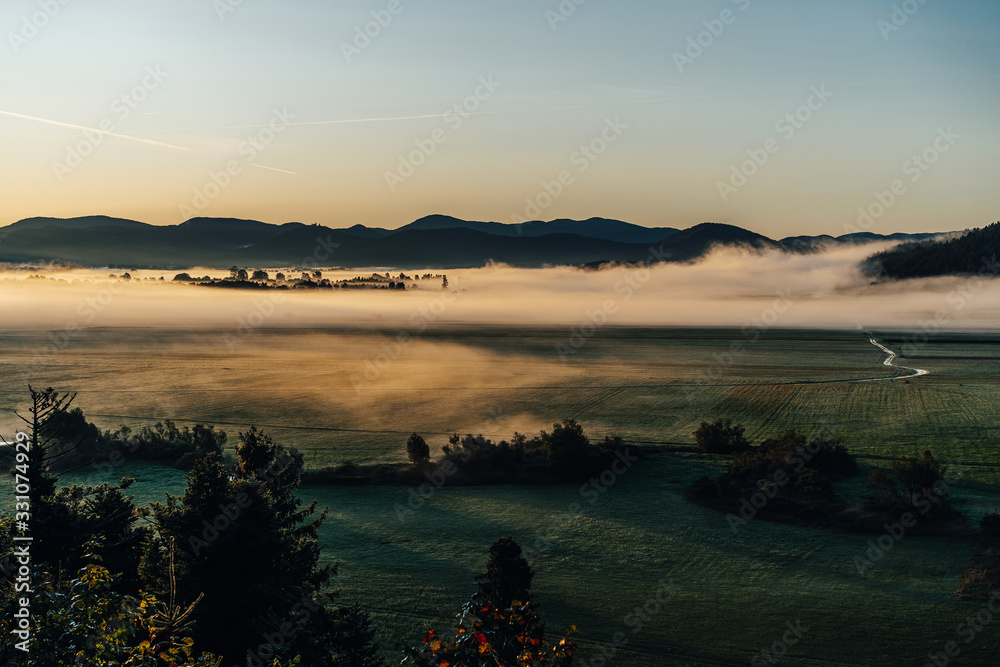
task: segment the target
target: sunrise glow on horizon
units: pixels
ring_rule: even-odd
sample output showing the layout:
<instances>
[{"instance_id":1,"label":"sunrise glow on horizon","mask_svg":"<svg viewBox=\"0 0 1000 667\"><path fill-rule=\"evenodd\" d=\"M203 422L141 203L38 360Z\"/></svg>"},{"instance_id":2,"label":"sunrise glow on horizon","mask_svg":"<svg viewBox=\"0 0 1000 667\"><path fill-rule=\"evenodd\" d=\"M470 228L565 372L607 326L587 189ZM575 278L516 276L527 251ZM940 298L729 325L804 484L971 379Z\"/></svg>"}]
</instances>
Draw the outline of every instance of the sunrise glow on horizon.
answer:
<instances>
[{"instance_id":1,"label":"sunrise glow on horizon","mask_svg":"<svg viewBox=\"0 0 1000 667\"><path fill-rule=\"evenodd\" d=\"M649 226L688 227L707 220L738 225L775 238L800 234L842 234L858 223L859 209L872 212L870 230L878 233L944 231L986 225L998 219L993 177L1000 166L996 27L1000 5L986 1L822 2L719 0L710 3L576 0L515 1L489 7L441 0L378 0L360 3L183 0L123 5L105 0L13 0L1 9L0 79L5 91L0 109L4 211L0 226L33 216L109 215L173 225L195 215L395 228L432 213L497 222L602 216Z\"/></svg>"}]
</instances>

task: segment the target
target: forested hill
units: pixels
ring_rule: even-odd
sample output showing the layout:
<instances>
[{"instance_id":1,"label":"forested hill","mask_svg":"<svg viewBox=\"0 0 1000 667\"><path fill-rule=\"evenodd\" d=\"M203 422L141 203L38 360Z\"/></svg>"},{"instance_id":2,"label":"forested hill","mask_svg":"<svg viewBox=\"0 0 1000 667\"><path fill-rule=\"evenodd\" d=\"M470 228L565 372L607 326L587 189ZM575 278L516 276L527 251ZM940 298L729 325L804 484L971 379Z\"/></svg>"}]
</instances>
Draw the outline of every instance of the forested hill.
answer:
<instances>
[{"instance_id":1,"label":"forested hill","mask_svg":"<svg viewBox=\"0 0 1000 667\"><path fill-rule=\"evenodd\" d=\"M301 266L308 262L340 267L451 268L475 268L493 261L521 267L660 261L686 262L697 259L717 246L750 248L758 251L815 252L829 246L881 240L916 240L913 235L820 237L795 237L786 244L729 224L703 223L684 230L667 227L649 228L613 219L531 221L520 224L468 221L434 214L394 230L356 225L344 229L297 222L273 224L252 220L217 218L195 218L176 225L152 225L132 220L95 216L69 219L31 218L0 228L0 263L62 262L90 266L121 266L131 268L166 268L250 266Z\"/></svg>"},{"instance_id":2,"label":"forested hill","mask_svg":"<svg viewBox=\"0 0 1000 667\"><path fill-rule=\"evenodd\" d=\"M984 228L974 229L961 236L939 241L929 240L901 245L870 257L866 263L866 268L870 274L881 277L899 279L961 274L994 275L998 274L996 262L1000 252L1000 221Z\"/></svg>"}]
</instances>

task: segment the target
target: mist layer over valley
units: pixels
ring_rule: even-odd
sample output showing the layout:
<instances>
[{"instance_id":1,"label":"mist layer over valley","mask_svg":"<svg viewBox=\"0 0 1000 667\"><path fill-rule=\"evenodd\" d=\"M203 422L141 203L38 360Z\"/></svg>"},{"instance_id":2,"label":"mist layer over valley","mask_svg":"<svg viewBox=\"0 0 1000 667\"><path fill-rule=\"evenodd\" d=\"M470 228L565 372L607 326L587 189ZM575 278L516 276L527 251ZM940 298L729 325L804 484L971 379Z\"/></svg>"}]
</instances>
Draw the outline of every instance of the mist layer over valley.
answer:
<instances>
[{"instance_id":1,"label":"mist layer over valley","mask_svg":"<svg viewBox=\"0 0 1000 667\"><path fill-rule=\"evenodd\" d=\"M498 438L535 432L562 418L582 418L597 430L655 443L688 442L700 419L719 412L743 418L752 432L767 434L803 419L804 429L815 425L795 407L815 400L828 407L828 425L851 415L851 431L879 436L881 452L906 447L910 437L931 432L954 442L962 428L979 435L990 403L984 386L983 413L962 424L934 422L934 410L887 431L875 406L903 382L864 384L868 378L896 378L902 371L882 365L885 353L870 344L864 330L873 330L906 361L930 354L942 331L991 331L1000 325L1000 283L976 276L874 283L860 268L863 259L892 244L879 243L806 254L718 249L696 263L620 266L591 271L572 267L522 269L499 266L447 272L447 289L438 279L415 281L407 290L223 289L173 282L174 272L137 271L124 281L121 270L9 268L0 281L0 292L6 303L2 359L9 382L3 391L8 405L18 405L27 383L81 392L79 403L103 429L123 423L136 427L163 419L216 424L234 431L253 423L268 427L291 444L310 452L315 466L351 460L402 460L404 435L414 430L427 434L436 451L452 432L482 432ZM918 364L932 371L921 383L958 381L933 361ZM323 269L323 278L336 281L366 273ZM190 268L189 275L222 278L229 272ZM962 391L964 404L980 402L971 382ZM819 398L809 396L817 382L834 382ZM945 412L955 408L953 396L939 406Z\"/></svg>"},{"instance_id":2,"label":"mist layer over valley","mask_svg":"<svg viewBox=\"0 0 1000 667\"><path fill-rule=\"evenodd\" d=\"M122 281L120 271L54 268L35 270L9 266L0 276L0 293L6 305L4 328L64 331L93 327L150 327L170 329L217 329L230 331L280 327L370 327L397 328L417 333L430 326L471 324L558 326L685 326L811 328L992 329L1000 324L1000 283L987 279L994 274L987 264L979 276L938 278L880 283L865 275L860 263L875 252L892 247L892 242L853 246L836 246L809 255L719 247L697 262L622 266L592 270L569 267L529 269L492 265L483 268L447 271L448 287L442 290L440 281L421 281L400 292L285 290L258 291L215 289L171 282L177 271L139 271ZM334 281L367 275L363 270L323 270L323 277ZM186 271L193 276L223 277L227 272L197 268ZM392 269L378 268L371 270L396 275Z\"/></svg>"}]
</instances>

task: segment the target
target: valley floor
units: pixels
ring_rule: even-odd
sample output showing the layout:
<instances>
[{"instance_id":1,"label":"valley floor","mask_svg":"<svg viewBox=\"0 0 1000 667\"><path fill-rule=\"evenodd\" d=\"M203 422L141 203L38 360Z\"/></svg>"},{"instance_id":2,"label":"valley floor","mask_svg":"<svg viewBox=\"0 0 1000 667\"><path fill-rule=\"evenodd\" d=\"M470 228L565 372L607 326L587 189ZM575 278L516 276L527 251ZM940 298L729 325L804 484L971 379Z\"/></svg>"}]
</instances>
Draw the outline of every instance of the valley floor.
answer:
<instances>
[{"instance_id":1,"label":"valley floor","mask_svg":"<svg viewBox=\"0 0 1000 667\"><path fill-rule=\"evenodd\" d=\"M23 372L47 342L44 334L20 333L0 336L0 365L7 380L0 392L5 410L24 405L26 383L79 392L75 405L100 426L143 425L160 419L217 424L232 434L253 423L305 452L308 465L318 467L347 460L400 461L408 433L421 432L436 451L451 432L478 432L497 438L538 430L566 417L579 420L592 437L614 434L642 444L691 444L700 420L724 416L745 424L753 442L793 428L839 436L867 467L928 448L952 467L957 505L975 519L1000 507L1000 407L995 359L1000 358L1000 337L948 334L913 347L899 332L873 332L879 342L899 354L896 365L928 369L928 376L873 382L862 379L910 374L882 364L886 355L861 332L768 331L756 341L737 330L605 328L586 338L565 329L474 330L442 327L401 342L398 331L338 330L260 330L232 350L221 333L115 329L84 332L26 377ZM487 547L503 534L531 549L542 616L554 633L576 623L587 660L619 631L628 638L609 665L746 665L798 623L803 633L780 660L787 665L919 665L950 641L958 641L962 653L952 664L991 664L1000 648L996 627L988 625L966 644L960 625L984 604L955 601L957 581L976 544L972 538L903 537L863 575L852 560L867 549L869 537L752 521L734 534L723 515L685 501L683 491L696 477L720 471L723 460L692 454L656 454L631 469L591 503L575 486L440 488L412 513L398 511L410 501L410 489L395 487L306 487L302 494L332 508L322 539L328 558L341 561L340 588L377 616L385 646L418 641L424 629L448 625L473 590L472 577L483 567ZM148 502L184 488L183 472L126 460L110 476L135 475L137 501ZM66 481L99 481L93 469L68 474ZM676 586L668 601L655 602L662 585ZM3 413L3 434L14 428L11 412Z\"/></svg>"}]
</instances>

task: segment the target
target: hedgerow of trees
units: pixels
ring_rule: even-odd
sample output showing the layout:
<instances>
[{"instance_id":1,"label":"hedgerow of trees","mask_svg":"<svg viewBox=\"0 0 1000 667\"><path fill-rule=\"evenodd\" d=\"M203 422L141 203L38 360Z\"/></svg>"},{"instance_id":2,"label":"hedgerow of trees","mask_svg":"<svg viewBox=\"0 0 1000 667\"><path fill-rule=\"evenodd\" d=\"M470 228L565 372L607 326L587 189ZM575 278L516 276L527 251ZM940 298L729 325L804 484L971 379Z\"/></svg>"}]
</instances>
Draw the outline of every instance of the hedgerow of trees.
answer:
<instances>
[{"instance_id":1,"label":"hedgerow of trees","mask_svg":"<svg viewBox=\"0 0 1000 667\"><path fill-rule=\"evenodd\" d=\"M703 452L728 454L732 457L728 469L716 478L704 476L693 483L686 492L691 500L728 512L745 520L759 516L775 520L832 526L864 531L879 531L886 522L896 522L907 511L919 522L918 532L944 531L965 521L965 516L953 508L946 480L946 467L927 450L920 458L904 456L886 468L878 467L872 470L865 486L868 494L860 505L849 505L839 497L834 483L860 472L855 457L839 442L822 436L811 438L792 430L754 446L744 437L745 429L726 420L703 422L694 434L699 448Z\"/></svg>"},{"instance_id":2,"label":"hedgerow of trees","mask_svg":"<svg viewBox=\"0 0 1000 667\"><path fill-rule=\"evenodd\" d=\"M227 434L210 425L197 424L192 427L179 428L169 419L135 430L125 425L113 430L101 430L86 419L80 408L53 411L46 429L48 434L46 448L50 460L48 465L55 469L68 469L91 463L110 462L114 464L126 457L131 460L153 460L169 464L182 469L190 469L196 460L210 454L221 454L227 442ZM5 456L9 459L11 452L5 452Z\"/></svg>"}]
</instances>

